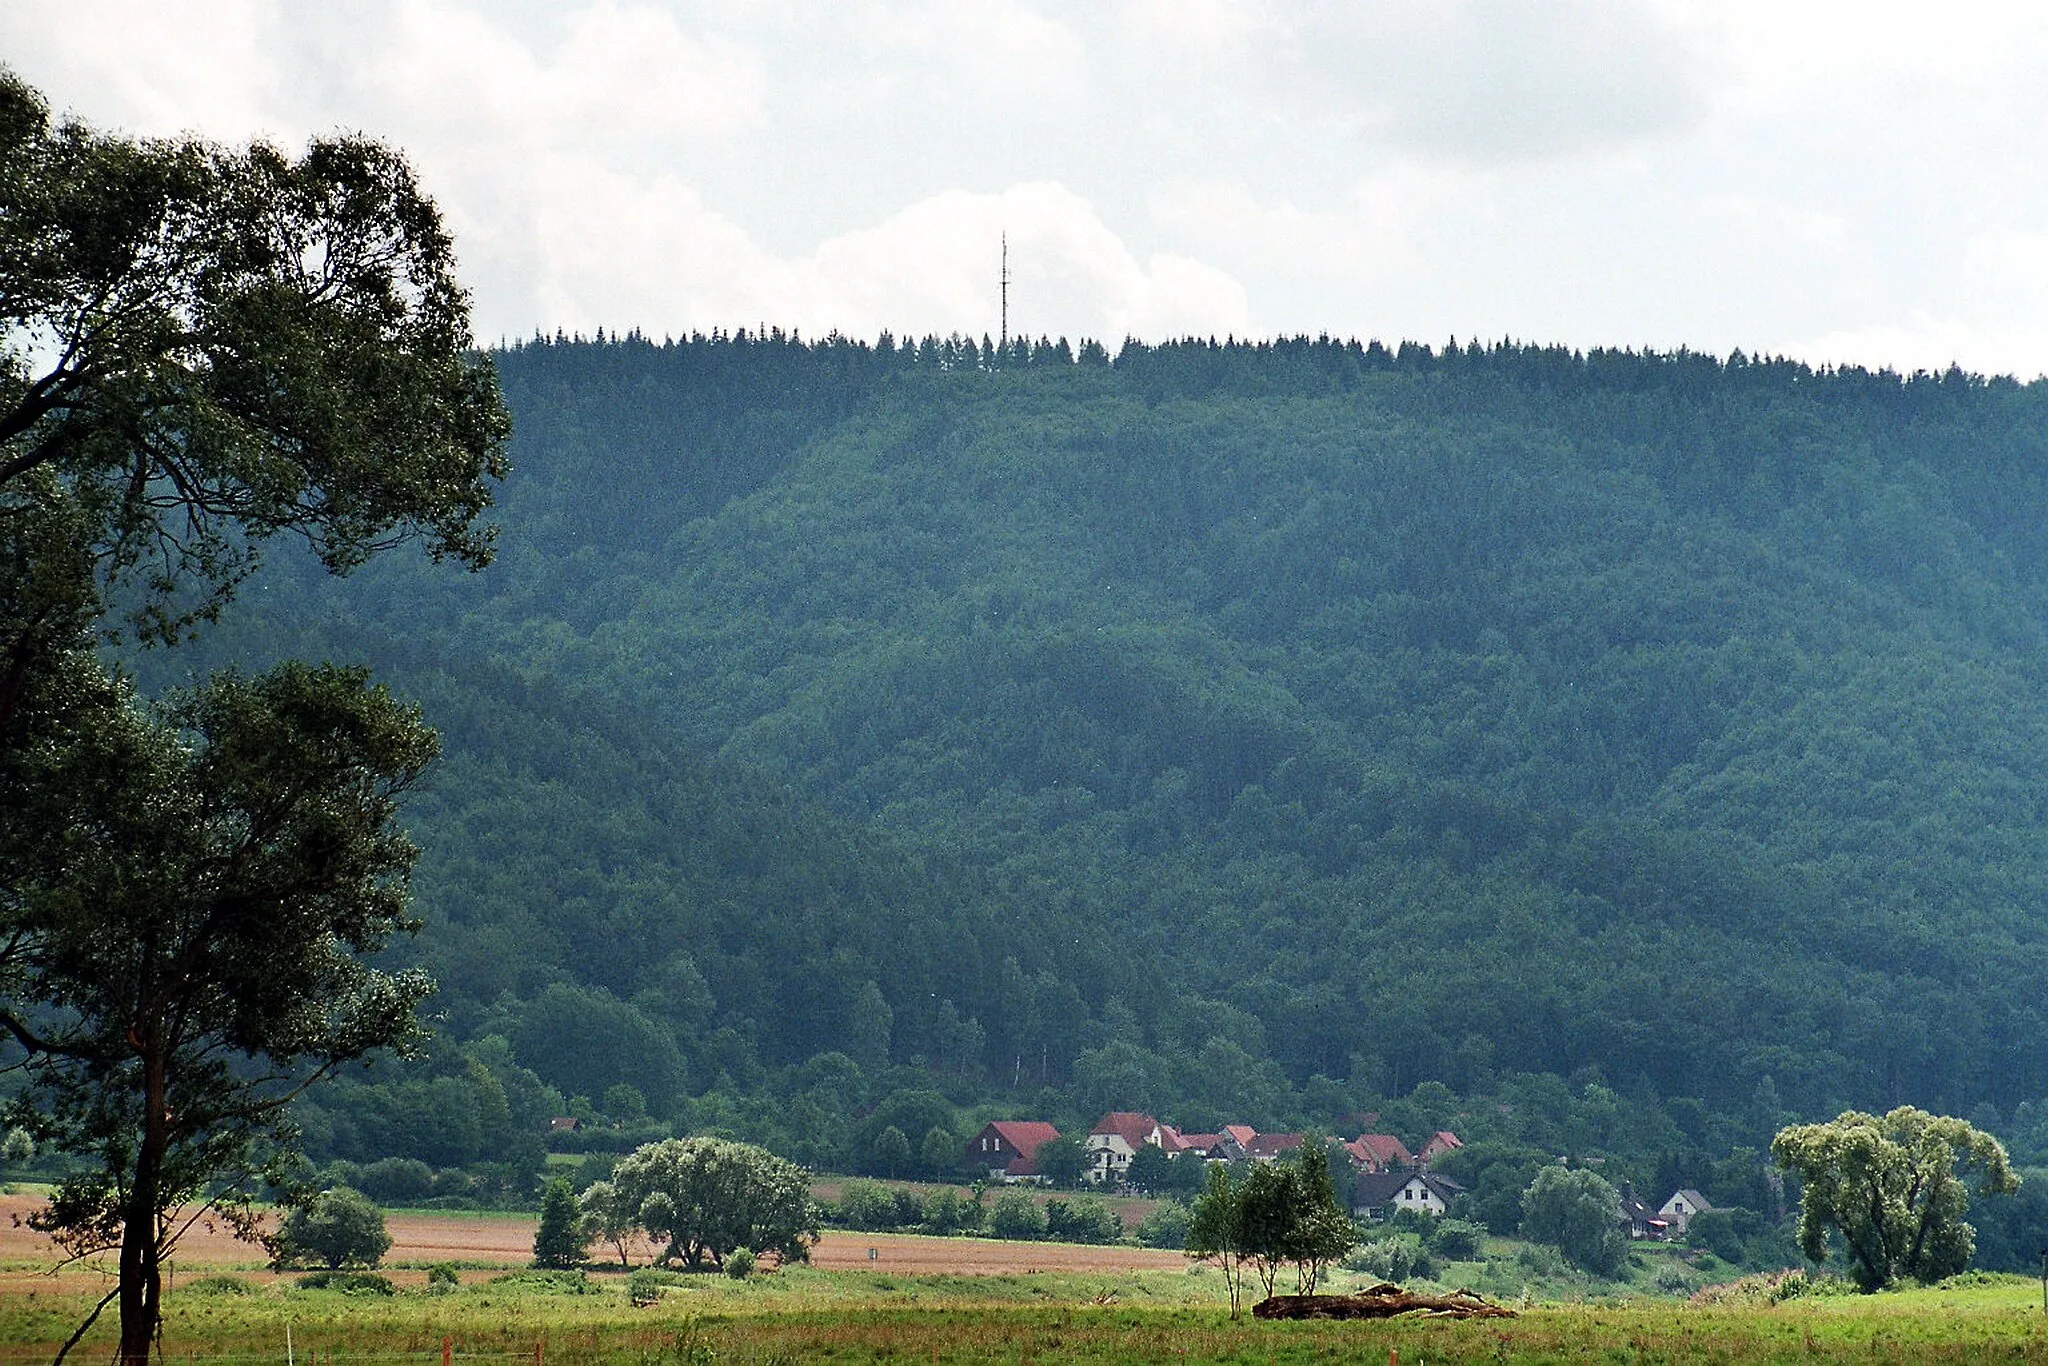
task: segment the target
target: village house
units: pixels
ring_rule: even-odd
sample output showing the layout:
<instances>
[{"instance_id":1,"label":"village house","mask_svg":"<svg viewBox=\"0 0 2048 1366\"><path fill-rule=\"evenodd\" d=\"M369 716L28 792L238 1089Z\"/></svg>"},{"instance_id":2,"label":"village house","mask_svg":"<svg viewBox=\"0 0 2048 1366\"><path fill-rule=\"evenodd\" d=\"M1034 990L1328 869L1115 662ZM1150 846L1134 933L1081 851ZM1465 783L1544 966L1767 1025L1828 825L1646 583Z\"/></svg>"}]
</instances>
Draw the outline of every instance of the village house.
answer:
<instances>
[{"instance_id":1,"label":"village house","mask_svg":"<svg viewBox=\"0 0 2048 1366\"><path fill-rule=\"evenodd\" d=\"M1667 1235L1668 1222L1653 1211L1636 1196L1631 1183L1623 1182L1619 1188L1619 1218L1631 1240L1661 1240Z\"/></svg>"},{"instance_id":2,"label":"village house","mask_svg":"<svg viewBox=\"0 0 2048 1366\"><path fill-rule=\"evenodd\" d=\"M990 1179L1007 1183L1039 1180L1035 1159L1040 1144L1060 1136L1052 1124L1039 1121L991 1121L968 1142L964 1156L964 1165L988 1170Z\"/></svg>"},{"instance_id":3,"label":"village house","mask_svg":"<svg viewBox=\"0 0 2048 1366\"><path fill-rule=\"evenodd\" d=\"M1443 1216L1455 1196L1465 1193L1466 1188L1456 1181L1425 1171L1360 1172L1354 1180L1352 1198L1353 1214L1359 1217L1383 1220L1402 1210L1413 1210L1435 1217Z\"/></svg>"},{"instance_id":4,"label":"village house","mask_svg":"<svg viewBox=\"0 0 2048 1366\"><path fill-rule=\"evenodd\" d=\"M1435 1159L1465 1146L1455 1133L1447 1131L1436 1131L1423 1145L1415 1155L1415 1160L1419 1165L1426 1166Z\"/></svg>"},{"instance_id":5,"label":"village house","mask_svg":"<svg viewBox=\"0 0 2048 1366\"><path fill-rule=\"evenodd\" d=\"M1698 1191L1686 1187L1673 1193L1657 1211L1657 1216L1667 1222L1671 1236L1683 1236L1692 1218L1697 1214L1710 1211L1713 1207Z\"/></svg>"},{"instance_id":6,"label":"village house","mask_svg":"<svg viewBox=\"0 0 2048 1366\"><path fill-rule=\"evenodd\" d=\"M1097 1184L1115 1184L1120 1183L1138 1149L1148 1144L1160 1146L1160 1124L1150 1115L1137 1112L1109 1112L1098 1121L1084 1142L1089 1158L1086 1179Z\"/></svg>"},{"instance_id":7,"label":"village house","mask_svg":"<svg viewBox=\"0 0 2048 1366\"><path fill-rule=\"evenodd\" d=\"M1304 1141L1304 1135L1299 1133L1255 1134L1244 1147L1245 1156L1254 1161L1271 1162L1286 1154L1299 1150Z\"/></svg>"},{"instance_id":8,"label":"village house","mask_svg":"<svg viewBox=\"0 0 2048 1366\"><path fill-rule=\"evenodd\" d=\"M1395 1136L1383 1134L1365 1134L1343 1146L1358 1170L1369 1173L1383 1173L1412 1166L1415 1160L1403 1143Z\"/></svg>"}]
</instances>

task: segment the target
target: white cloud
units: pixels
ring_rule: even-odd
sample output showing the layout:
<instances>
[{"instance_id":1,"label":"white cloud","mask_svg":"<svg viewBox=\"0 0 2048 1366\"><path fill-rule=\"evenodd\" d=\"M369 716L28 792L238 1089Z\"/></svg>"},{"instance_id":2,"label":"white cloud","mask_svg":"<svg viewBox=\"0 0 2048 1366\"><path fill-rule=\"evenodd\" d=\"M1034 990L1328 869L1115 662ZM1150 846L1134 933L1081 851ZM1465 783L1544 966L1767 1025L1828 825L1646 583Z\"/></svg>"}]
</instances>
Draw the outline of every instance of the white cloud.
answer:
<instances>
[{"instance_id":1,"label":"white cloud","mask_svg":"<svg viewBox=\"0 0 2048 1366\"><path fill-rule=\"evenodd\" d=\"M994 330L996 234L1011 231L1016 329L1037 334L1316 331L1481 335L1752 349L1789 337L1821 358L1896 354L1895 364L2047 367L2048 168L2033 145L2048 114L2048 31L2032 5L1959 0L1939 8L1882 0L1115 0L360 0L4 0L0 52L55 102L106 128L296 142L333 128L362 129L404 147L449 218L486 338L563 327L795 325L812 332Z\"/></svg>"},{"instance_id":2,"label":"white cloud","mask_svg":"<svg viewBox=\"0 0 2048 1366\"><path fill-rule=\"evenodd\" d=\"M1685 129L1704 117L1714 56L1699 31L1645 0L1385 0L1375 4L1324 1L1278 8L1291 55L1282 77L1345 111L1359 135L1413 151L1485 164L1550 157L1617 146Z\"/></svg>"},{"instance_id":3,"label":"white cloud","mask_svg":"<svg viewBox=\"0 0 2048 1366\"><path fill-rule=\"evenodd\" d=\"M667 181L650 190L595 172L578 182L576 195L556 201L545 221L537 270L544 327L639 326L653 334L769 322L817 335L833 329L869 337L886 327L900 334L995 334L1000 328L998 277L1001 235L1008 232L1013 276L1011 326L1016 334L1120 337L1247 331L1247 300L1242 285L1209 266L1167 253L1139 261L1085 200L1055 183L1024 184L990 195L950 190L905 208L882 222L834 237L801 256L786 260L762 251L683 186Z\"/></svg>"}]
</instances>

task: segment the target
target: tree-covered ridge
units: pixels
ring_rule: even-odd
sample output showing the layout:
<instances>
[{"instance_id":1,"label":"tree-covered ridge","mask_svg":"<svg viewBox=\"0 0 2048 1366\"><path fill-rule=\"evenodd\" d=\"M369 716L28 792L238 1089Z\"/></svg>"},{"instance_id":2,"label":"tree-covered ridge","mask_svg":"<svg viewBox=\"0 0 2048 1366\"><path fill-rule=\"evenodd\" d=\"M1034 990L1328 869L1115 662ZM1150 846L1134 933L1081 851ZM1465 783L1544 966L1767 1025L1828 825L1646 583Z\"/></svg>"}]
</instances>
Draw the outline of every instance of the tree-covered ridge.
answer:
<instances>
[{"instance_id":1,"label":"tree-covered ridge","mask_svg":"<svg viewBox=\"0 0 2048 1366\"><path fill-rule=\"evenodd\" d=\"M647 1092L747 1094L817 1053L867 1051L864 1071L917 1060L983 1096L1174 1113L1181 1121L1316 1119L1434 1080L1487 1093L1515 1074L1579 1074L1744 1117L1769 1093L1803 1115L1900 1102L2004 1112L2048 1094L2040 979L2048 745L2041 718L2045 388L1955 374L1907 377L1733 358L1302 341L1090 348L737 337L532 342L495 357L518 426L497 569L458 583L378 564L343 586L278 579L261 598L269 627L404 641L371 656L449 732L437 795L414 811L429 958L455 1033L499 1035L550 1081L549 1037L578 1010L620 1011L607 1038L646 1028Z\"/></svg>"}]
</instances>

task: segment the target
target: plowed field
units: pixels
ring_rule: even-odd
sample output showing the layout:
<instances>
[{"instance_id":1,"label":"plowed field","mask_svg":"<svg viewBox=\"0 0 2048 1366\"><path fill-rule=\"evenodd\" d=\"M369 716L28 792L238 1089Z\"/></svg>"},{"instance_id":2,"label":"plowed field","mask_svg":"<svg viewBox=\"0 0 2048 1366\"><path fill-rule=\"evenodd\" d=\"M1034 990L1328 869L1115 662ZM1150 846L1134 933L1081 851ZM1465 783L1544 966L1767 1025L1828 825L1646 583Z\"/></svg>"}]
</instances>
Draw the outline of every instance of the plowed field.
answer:
<instances>
[{"instance_id":1,"label":"plowed field","mask_svg":"<svg viewBox=\"0 0 2048 1366\"><path fill-rule=\"evenodd\" d=\"M827 1231L813 1253L813 1264L832 1269L864 1268L900 1274L1012 1274L1031 1271L1103 1272L1142 1269L1174 1269L1186 1264L1178 1253L1146 1249ZM398 1213L389 1217L387 1227L394 1241L386 1263L420 1266L436 1262L513 1267L529 1263L537 1221L531 1216ZM56 1260L47 1239L27 1227L24 1220L41 1202L37 1197L18 1195L0 1196L0 1262L17 1269L0 1273L0 1289L33 1282L35 1275L24 1266ZM195 1227L183 1239L176 1262L181 1275L218 1267L250 1267L263 1259L260 1250L232 1238L224 1230ZM643 1246L635 1250L635 1263L646 1262L653 1249ZM593 1257L606 1258L609 1249L592 1247Z\"/></svg>"}]
</instances>

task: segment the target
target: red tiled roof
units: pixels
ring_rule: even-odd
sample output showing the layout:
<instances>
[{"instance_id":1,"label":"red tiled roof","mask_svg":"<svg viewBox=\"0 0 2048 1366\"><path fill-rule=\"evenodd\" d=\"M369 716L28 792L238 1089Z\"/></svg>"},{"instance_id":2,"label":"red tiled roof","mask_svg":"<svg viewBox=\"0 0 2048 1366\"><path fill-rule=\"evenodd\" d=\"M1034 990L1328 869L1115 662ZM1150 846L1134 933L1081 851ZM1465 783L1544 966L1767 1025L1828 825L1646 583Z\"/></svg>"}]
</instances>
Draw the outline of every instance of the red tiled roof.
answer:
<instances>
[{"instance_id":1,"label":"red tiled roof","mask_svg":"<svg viewBox=\"0 0 2048 1366\"><path fill-rule=\"evenodd\" d=\"M1257 1136L1256 1130L1252 1126L1244 1125L1224 1125L1221 1132L1235 1141L1241 1147L1248 1147Z\"/></svg>"},{"instance_id":2,"label":"red tiled roof","mask_svg":"<svg viewBox=\"0 0 2048 1366\"><path fill-rule=\"evenodd\" d=\"M1464 1146L1461 1140L1451 1131L1436 1131L1423 1146L1423 1152L1439 1152L1455 1150Z\"/></svg>"},{"instance_id":3,"label":"red tiled roof","mask_svg":"<svg viewBox=\"0 0 2048 1366\"><path fill-rule=\"evenodd\" d=\"M1059 1137L1058 1131L1051 1123L1039 1121L993 1121L988 1127L994 1130L1004 1143L1015 1150L1025 1159L1034 1158L1037 1148L1044 1142Z\"/></svg>"},{"instance_id":4,"label":"red tiled roof","mask_svg":"<svg viewBox=\"0 0 2048 1366\"><path fill-rule=\"evenodd\" d=\"M1109 1112L1102 1117L1091 1131L1091 1135L1119 1135L1133 1151L1145 1144L1158 1126L1156 1120L1150 1115L1137 1112Z\"/></svg>"},{"instance_id":5,"label":"red tiled roof","mask_svg":"<svg viewBox=\"0 0 2048 1366\"><path fill-rule=\"evenodd\" d=\"M1413 1157L1397 1137L1381 1134L1365 1134L1345 1146L1360 1162L1373 1167L1382 1167L1413 1162Z\"/></svg>"},{"instance_id":6,"label":"red tiled roof","mask_svg":"<svg viewBox=\"0 0 2048 1366\"><path fill-rule=\"evenodd\" d=\"M1213 1133L1202 1134L1176 1134L1183 1151L1195 1151L1206 1154L1212 1151L1222 1143L1222 1135Z\"/></svg>"}]
</instances>

